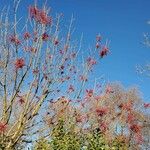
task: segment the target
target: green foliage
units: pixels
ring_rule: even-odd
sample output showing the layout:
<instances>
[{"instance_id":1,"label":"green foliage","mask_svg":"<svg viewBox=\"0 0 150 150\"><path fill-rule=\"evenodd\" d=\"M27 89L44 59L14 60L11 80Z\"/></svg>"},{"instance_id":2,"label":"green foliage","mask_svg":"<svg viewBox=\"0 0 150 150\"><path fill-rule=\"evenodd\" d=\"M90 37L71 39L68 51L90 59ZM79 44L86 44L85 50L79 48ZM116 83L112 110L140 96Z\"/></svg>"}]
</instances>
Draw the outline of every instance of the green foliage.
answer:
<instances>
[{"instance_id":1,"label":"green foliage","mask_svg":"<svg viewBox=\"0 0 150 150\"><path fill-rule=\"evenodd\" d=\"M48 142L47 140L43 138L39 140L35 146L34 150L127 150L127 146L124 141L117 138L114 139L111 144L107 142L103 133L101 132L100 132L99 128L96 129L85 134L80 133L76 133L73 125L70 125L70 127L66 128L65 123L61 118L58 122L58 123L52 131L52 133L50 139L52 139Z\"/></svg>"},{"instance_id":2,"label":"green foliage","mask_svg":"<svg viewBox=\"0 0 150 150\"><path fill-rule=\"evenodd\" d=\"M125 140L117 137L116 137L112 143L111 146L112 144L112 149L115 150L128 150L128 146L126 142L124 141Z\"/></svg>"},{"instance_id":3,"label":"green foliage","mask_svg":"<svg viewBox=\"0 0 150 150\"><path fill-rule=\"evenodd\" d=\"M47 140L43 138L39 139L39 140L36 144L34 148L34 150L51 150L50 144L49 144L48 140Z\"/></svg>"},{"instance_id":4,"label":"green foliage","mask_svg":"<svg viewBox=\"0 0 150 150\"><path fill-rule=\"evenodd\" d=\"M99 128L95 129L92 133L87 134L86 138L87 136L87 144L88 142L87 150L108 150L109 148L109 147L106 140L105 139L103 135L100 131Z\"/></svg>"},{"instance_id":5,"label":"green foliage","mask_svg":"<svg viewBox=\"0 0 150 150\"><path fill-rule=\"evenodd\" d=\"M65 128L65 124L63 120L59 120L58 123L52 131L52 134L50 142L46 141L48 140L43 139L43 138L39 140L35 146L34 150L80 150L82 147L82 142L83 144L82 138L78 135L77 135L73 129L73 126L72 126L68 129Z\"/></svg>"},{"instance_id":6,"label":"green foliage","mask_svg":"<svg viewBox=\"0 0 150 150\"><path fill-rule=\"evenodd\" d=\"M65 126L65 125L63 120L59 120L58 125L53 129L52 134L52 140L50 144L52 146L53 150L77 150L81 149L82 145L82 138L80 138L80 136L76 134L74 130L73 131L73 126L69 127L71 128L66 129Z\"/></svg>"}]
</instances>

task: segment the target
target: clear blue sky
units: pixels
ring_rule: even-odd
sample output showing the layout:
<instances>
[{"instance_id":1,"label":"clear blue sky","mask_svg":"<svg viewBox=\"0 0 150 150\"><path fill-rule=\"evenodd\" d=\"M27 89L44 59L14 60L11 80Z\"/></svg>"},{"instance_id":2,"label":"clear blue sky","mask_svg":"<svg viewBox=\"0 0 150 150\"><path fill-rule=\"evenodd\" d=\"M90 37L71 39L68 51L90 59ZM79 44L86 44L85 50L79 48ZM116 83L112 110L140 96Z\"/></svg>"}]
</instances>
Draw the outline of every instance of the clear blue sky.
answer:
<instances>
[{"instance_id":1,"label":"clear blue sky","mask_svg":"<svg viewBox=\"0 0 150 150\"><path fill-rule=\"evenodd\" d=\"M135 66L138 64L144 64L150 61L150 47L149 49L145 46L141 44L143 37L143 32L150 32L150 26L146 23L150 18L150 0L47 0L48 5L51 7L53 12L63 13L66 19L66 20L70 18L72 13L76 19L75 24L76 30L74 36L78 38L82 31L84 34L84 44L88 46L88 45L93 44L93 40L97 33L101 33L104 37L111 40L110 46L111 54L102 61L97 70L97 74L104 74L106 79L110 81L120 81L123 85L128 86L137 85L143 94L146 101L150 101L150 77L142 77L136 74ZM26 10L27 6L33 3L33 0L22 0L21 4L20 15L23 15ZM12 0L0 0L0 8L5 5L9 5ZM37 0L41 5L43 0Z\"/></svg>"}]
</instances>

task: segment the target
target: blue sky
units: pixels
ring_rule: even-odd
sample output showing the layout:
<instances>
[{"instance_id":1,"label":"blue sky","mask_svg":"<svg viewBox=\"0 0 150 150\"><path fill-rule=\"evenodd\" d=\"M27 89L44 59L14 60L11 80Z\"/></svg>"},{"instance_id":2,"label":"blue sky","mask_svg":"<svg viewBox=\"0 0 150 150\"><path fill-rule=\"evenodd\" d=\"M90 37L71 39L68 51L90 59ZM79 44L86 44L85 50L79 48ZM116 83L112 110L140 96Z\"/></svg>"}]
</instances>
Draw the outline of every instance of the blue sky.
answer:
<instances>
[{"instance_id":1,"label":"blue sky","mask_svg":"<svg viewBox=\"0 0 150 150\"><path fill-rule=\"evenodd\" d=\"M150 48L148 48L141 43L143 39L143 32L150 32L150 25L147 24L147 22L150 18L149 12L150 0L47 0L47 4L52 8L52 12L56 13L56 12L64 14L64 17L67 21L71 16L72 13L75 18L75 25L76 29L73 37L78 38L83 32L84 36L84 40L83 45L88 47L91 43L92 46L96 34L99 33L106 39L111 40L110 47L111 52L108 57L103 60L98 67L96 75L104 74L106 79L109 81L120 81L124 85L128 87L134 85L138 86L142 93L146 101L150 101L150 77L144 77L137 75L135 68L136 64L144 64L150 61ZM24 15L24 13L29 5L33 3L33 0L22 0L21 7L19 11L20 15ZM12 0L0 0L0 8L5 5L9 5ZM40 6L44 0L37 0Z\"/></svg>"}]
</instances>

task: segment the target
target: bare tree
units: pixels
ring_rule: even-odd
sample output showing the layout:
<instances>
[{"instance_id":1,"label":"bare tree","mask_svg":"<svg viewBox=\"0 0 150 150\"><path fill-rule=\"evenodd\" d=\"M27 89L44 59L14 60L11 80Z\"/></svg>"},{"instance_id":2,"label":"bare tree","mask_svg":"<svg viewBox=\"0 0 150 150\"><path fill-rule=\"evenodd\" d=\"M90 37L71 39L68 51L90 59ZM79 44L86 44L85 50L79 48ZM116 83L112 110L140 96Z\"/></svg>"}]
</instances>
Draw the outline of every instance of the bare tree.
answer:
<instances>
[{"instance_id":1,"label":"bare tree","mask_svg":"<svg viewBox=\"0 0 150 150\"><path fill-rule=\"evenodd\" d=\"M19 145L32 142L32 138L29 138L43 131L42 126L42 120L39 115L43 113L49 102L56 98L66 95L75 100L79 99L85 87L85 85L88 80L88 76L98 59L102 58L109 52L107 43L103 45L101 41L101 36L98 35L95 42L94 48L88 50L89 55L82 56L82 36L80 41L71 40L74 29L73 25L74 19L72 15L69 25L63 26L62 14L57 14L56 17L52 17L49 8L46 8L45 4L41 9L36 5L29 7L29 15L25 21L21 18L18 17L17 11L20 1L15 0L13 8L14 13L13 20L9 9L3 9L0 19L0 95L1 99L0 103L0 145L2 149L12 149ZM41 129L37 128L40 126Z\"/></svg>"}]
</instances>

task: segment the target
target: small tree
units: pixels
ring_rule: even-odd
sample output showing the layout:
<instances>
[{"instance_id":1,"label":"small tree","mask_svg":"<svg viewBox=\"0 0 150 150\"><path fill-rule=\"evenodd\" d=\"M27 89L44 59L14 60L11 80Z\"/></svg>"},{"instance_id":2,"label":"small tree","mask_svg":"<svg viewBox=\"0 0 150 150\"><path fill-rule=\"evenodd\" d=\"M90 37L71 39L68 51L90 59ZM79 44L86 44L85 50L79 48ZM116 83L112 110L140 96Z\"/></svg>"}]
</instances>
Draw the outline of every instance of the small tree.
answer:
<instances>
[{"instance_id":1,"label":"small tree","mask_svg":"<svg viewBox=\"0 0 150 150\"><path fill-rule=\"evenodd\" d=\"M72 140L75 141L73 146L77 147L76 142L78 143L80 147L79 150L83 148L88 150L101 149L106 149L106 150L111 148L116 149L135 149L143 147L144 141L147 137L143 134L145 123L149 122L147 116L143 110L145 110L143 103L136 88L132 88L127 90L121 86L117 84L108 84L102 93L97 92L91 89L87 90L82 100L74 104L74 101L69 101L66 97L52 102L49 107L47 115L45 117L46 126L48 127L47 133L49 133L47 136L51 142L49 144L54 146L58 145L62 147L60 149L64 148L68 149L69 144Z\"/></svg>"},{"instance_id":2,"label":"small tree","mask_svg":"<svg viewBox=\"0 0 150 150\"><path fill-rule=\"evenodd\" d=\"M81 56L81 46L82 40L78 43L72 40L72 26L74 19L73 16L66 31L61 25L62 16L61 14L56 15L56 17L52 17L48 9L45 4L40 10L36 4L29 7L29 14L24 24L23 23L23 19L18 19L17 9L19 5L19 1L14 0L14 21L11 15L5 8L1 14L0 25L0 98L1 96L0 113L1 117L0 124L0 145L2 149L12 149L31 142L33 138L29 138L39 133L42 134L43 129L41 117L37 117L43 114L45 108L49 102L56 98L66 95L75 99L76 100L81 96L86 83L88 80L88 75L92 70L93 66L97 63L97 59L102 58L108 53L108 47L105 43L104 46L101 41L101 36L98 35L93 50L89 50L90 55L86 57Z\"/></svg>"}]
</instances>

